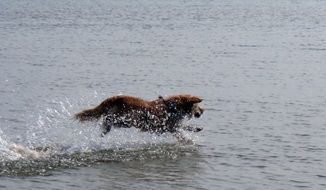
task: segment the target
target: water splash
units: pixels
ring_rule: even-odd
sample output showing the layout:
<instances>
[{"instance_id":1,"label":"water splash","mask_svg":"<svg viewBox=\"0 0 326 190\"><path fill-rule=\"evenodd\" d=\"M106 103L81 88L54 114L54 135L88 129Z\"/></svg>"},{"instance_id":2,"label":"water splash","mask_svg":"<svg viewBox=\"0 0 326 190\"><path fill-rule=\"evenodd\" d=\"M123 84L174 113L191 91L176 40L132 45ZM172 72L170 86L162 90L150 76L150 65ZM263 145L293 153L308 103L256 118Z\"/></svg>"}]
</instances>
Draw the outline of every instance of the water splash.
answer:
<instances>
[{"instance_id":1,"label":"water splash","mask_svg":"<svg viewBox=\"0 0 326 190\"><path fill-rule=\"evenodd\" d=\"M66 98L64 101L53 101L50 103L51 107L40 108L39 114L34 116L35 120L30 123L26 133L20 143L10 142L0 129L0 175L44 175L56 168L67 168L87 165L99 162L116 161L124 161L142 159L153 159L159 157L167 157L174 159L187 150L197 149L192 145L186 145L177 143L176 139L170 134L165 134L159 135L147 133L140 133L136 128L122 129L112 129L105 137L101 137L101 122L80 123L71 118L73 114L79 106L80 102L73 102ZM187 133L184 134L189 138L195 138ZM92 103L88 102L89 106Z\"/></svg>"}]
</instances>

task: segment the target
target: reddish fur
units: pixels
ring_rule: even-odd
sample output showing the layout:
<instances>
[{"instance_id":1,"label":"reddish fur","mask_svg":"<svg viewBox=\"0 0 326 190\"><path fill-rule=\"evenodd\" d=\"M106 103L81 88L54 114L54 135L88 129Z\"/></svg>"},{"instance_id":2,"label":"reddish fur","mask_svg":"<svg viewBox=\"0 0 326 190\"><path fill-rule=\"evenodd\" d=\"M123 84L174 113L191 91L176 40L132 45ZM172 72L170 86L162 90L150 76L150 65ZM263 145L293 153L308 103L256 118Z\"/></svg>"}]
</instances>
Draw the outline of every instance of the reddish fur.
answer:
<instances>
[{"instance_id":1,"label":"reddish fur","mask_svg":"<svg viewBox=\"0 0 326 190\"><path fill-rule=\"evenodd\" d=\"M105 100L99 105L94 108L91 109L87 109L75 114L75 118L82 122L84 121L88 121L96 119L99 119L104 113L105 115L105 109L110 107L114 105L118 105L121 109L126 110L131 109L136 110L140 110L147 109L153 112L153 113L157 113L161 111L160 109L161 107L159 99L157 100L151 101L147 101L140 98L129 96L112 96L114 97L110 97ZM176 96L171 96L163 100L167 101L171 100L176 101L177 105L182 106L188 103L192 103L193 104L198 103L202 101L201 99L195 96L187 95L174 95Z\"/></svg>"}]
</instances>

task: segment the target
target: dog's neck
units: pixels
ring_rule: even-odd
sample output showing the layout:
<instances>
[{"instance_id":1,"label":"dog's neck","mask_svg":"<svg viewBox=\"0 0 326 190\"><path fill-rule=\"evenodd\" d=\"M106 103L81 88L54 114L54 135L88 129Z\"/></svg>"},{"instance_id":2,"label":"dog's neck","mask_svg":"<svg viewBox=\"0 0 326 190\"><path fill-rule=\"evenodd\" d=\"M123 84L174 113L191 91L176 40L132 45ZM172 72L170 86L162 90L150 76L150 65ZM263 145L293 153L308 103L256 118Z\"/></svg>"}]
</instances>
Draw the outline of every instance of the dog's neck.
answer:
<instances>
[{"instance_id":1,"label":"dog's neck","mask_svg":"<svg viewBox=\"0 0 326 190\"><path fill-rule=\"evenodd\" d=\"M155 100L151 102L151 103L155 105L155 107L157 110L157 112L165 118L168 125L173 126L179 125L182 121L182 120L188 115L181 110L179 110L174 106L177 106L175 102L169 102L166 100L161 96L159 96L158 99Z\"/></svg>"}]
</instances>

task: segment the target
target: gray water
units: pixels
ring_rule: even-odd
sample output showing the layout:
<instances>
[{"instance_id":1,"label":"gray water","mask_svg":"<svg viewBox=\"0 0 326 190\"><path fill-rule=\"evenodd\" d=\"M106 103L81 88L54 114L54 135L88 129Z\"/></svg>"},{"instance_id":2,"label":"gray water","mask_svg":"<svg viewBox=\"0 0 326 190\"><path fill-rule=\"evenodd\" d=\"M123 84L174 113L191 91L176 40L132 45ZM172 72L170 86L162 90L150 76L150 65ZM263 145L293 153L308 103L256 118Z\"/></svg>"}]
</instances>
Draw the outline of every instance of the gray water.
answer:
<instances>
[{"instance_id":1,"label":"gray water","mask_svg":"<svg viewBox=\"0 0 326 190\"><path fill-rule=\"evenodd\" d=\"M153 0L125 1L88 0L65 1L35 0L27 1L0 1L0 188L7 189L251 189L326 189L326 183L326 63L326 2L317 0L278 0L274 1L260 0L245 1L235 0L161 1ZM103 138L99 137L100 122L81 124L72 119L72 115L79 110L96 105L108 96L126 94L154 100L158 95L169 95L181 93L197 95L203 98L203 106L206 110L202 118L185 122L205 128L199 133L183 132L194 144L183 144L178 142L169 134L158 136L133 130L115 129ZM30 158L28 154L17 153L13 147L19 146L27 150L41 147L50 149L37 158Z\"/></svg>"}]
</instances>

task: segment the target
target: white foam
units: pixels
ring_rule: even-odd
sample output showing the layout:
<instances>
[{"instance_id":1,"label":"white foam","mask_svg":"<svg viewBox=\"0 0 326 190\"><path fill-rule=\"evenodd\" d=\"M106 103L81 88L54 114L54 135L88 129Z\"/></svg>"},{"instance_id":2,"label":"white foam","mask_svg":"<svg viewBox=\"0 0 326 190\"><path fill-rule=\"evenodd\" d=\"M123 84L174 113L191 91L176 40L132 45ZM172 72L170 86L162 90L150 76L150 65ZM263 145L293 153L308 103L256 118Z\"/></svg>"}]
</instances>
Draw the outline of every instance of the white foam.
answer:
<instances>
[{"instance_id":1,"label":"white foam","mask_svg":"<svg viewBox=\"0 0 326 190\"><path fill-rule=\"evenodd\" d=\"M1 162L5 161L23 159L36 159L40 157L41 155L41 153L31 149L25 146L8 141L6 137L0 129L0 160Z\"/></svg>"}]
</instances>

